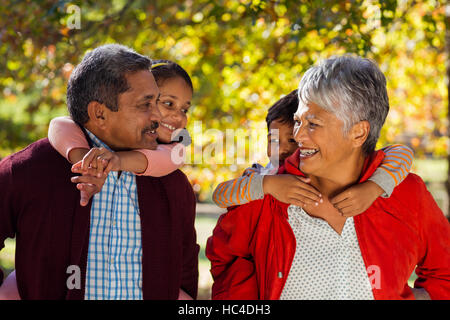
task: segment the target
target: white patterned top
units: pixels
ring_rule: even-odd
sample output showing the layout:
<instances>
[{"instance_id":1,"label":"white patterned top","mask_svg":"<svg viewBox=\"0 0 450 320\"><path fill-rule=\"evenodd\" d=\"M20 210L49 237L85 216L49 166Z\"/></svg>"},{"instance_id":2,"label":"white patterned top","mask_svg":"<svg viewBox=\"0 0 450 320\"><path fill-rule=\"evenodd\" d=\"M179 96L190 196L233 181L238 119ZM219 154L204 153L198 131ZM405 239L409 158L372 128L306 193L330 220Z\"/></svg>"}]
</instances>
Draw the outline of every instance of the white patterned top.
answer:
<instances>
[{"instance_id":1,"label":"white patterned top","mask_svg":"<svg viewBox=\"0 0 450 320\"><path fill-rule=\"evenodd\" d=\"M330 225L324 220L310 216L299 207L291 205L288 209L289 222L295 236L297 245L293 262L280 298L282 300L350 300L355 299L374 300L371 285L360 250L354 224L353 218L348 218L340 235L332 229Z\"/></svg>"}]
</instances>

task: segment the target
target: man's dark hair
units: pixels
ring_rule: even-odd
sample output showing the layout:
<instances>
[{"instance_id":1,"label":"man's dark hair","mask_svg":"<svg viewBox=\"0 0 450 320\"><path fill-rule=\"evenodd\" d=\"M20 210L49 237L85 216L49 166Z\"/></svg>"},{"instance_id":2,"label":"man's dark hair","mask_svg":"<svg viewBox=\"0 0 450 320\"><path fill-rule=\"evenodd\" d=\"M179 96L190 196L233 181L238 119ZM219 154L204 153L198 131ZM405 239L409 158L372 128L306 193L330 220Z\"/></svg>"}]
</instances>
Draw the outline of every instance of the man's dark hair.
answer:
<instances>
[{"instance_id":1,"label":"man's dark hair","mask_svg":"<svg viewBox=\"0 0 450 320\"><path fill-rule=\"evenodd\" d=\"M193 85L190 77L188 73L179 65L173 61L160 59L161 60L153 60L151 71L154 76L158 86L161 86L165 80L172 79L177 77L181 77L188 85L193 92Z\"/></svg>"},{"instance_id":2,"label":"man's dark hair","mask_svg":"<svg viewBox=\"0 0 450 320\"><path fill-rule=\"evenodd\" d=\"M279 100L273 105L269 108L268 113L266 117L266 121L268 129L271 123L275 120L292 125L294 125L293 115L297 110L299 102L297 92L297 90L293 90L293 91Z\"/></svg>"},{"instance_id":3,"label":"man's dark hair","mask_svg":"<svg viewBox=\"0 0 450 320\"><path fill-rule=\"evenodd\" d=\"M142 70L149 70L152 62L148 57L139 54L126 46L115 44L107 44L99 47L85 54L84 58L79 65L75 68L70 77L67 90L67 103L69 112L73 120L83 126L89 119L87 108L90 102L95 101L104 104L112 111L118 111L118 96L129 89L125 75Z\"/></svg>"}]
</instances>

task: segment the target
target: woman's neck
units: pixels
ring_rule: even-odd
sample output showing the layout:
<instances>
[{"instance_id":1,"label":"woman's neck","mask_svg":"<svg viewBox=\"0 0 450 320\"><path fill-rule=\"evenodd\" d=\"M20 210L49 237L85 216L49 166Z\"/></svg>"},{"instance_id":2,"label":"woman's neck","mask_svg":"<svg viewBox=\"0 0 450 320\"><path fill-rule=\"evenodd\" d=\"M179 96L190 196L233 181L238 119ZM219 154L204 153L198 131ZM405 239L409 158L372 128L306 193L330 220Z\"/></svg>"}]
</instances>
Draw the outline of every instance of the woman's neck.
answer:
<instances>
[{"instance_id":1,"label":"woman's neck","mask_svg":"<svg viewBox=\"0 0 450 320\"><path fill-rule=\"evenodd\" d=\"M343 164L337 168L335 168L325 176L318 176L308 175L311 180L311 184L317 189L325 196L330 198L336 195L357 182L358 182L360 176L363 168L365 159L366 157L361 153L350 159Z\"/></svg>"}]
</instances>

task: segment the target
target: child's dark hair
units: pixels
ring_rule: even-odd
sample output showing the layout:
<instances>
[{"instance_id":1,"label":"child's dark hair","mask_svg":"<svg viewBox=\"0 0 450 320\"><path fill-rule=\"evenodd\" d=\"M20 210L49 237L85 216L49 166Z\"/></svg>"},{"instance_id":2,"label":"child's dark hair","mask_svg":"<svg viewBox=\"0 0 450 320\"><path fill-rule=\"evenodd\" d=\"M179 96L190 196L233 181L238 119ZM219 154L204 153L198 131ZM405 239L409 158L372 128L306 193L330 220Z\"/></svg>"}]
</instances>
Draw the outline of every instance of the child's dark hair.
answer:
<instances>
[{"instance_id":1,"label":"child's dark hair","mask_svg":"<svg viewBox=\"0 0 450 320\"><path fill-rule=\"evenodd\" d=\"M190 77L188 74L181 66L174 62L169 60L165 60L161 59L162 60L152 60L151 72L152 72L158 85L162 85L165 80L172 79L177 77L181 77L188 85L193 92L193 85Z\"/></svg>"},{"instance_id":2,"label":"child's dark hair","mask_svg":"<svg viewBox=\"0 0 450 320\"><path fill-rule=\"evenodd\" d=\"M268 113L266 117L266 121L268 129L273 120L277 120L283 123L288 123L286 124L294 125L293 115L297 110L299 102L297 92L297 90L293 90L293 91L279 100L269 108Z\"/></svg>"}]
</instances>

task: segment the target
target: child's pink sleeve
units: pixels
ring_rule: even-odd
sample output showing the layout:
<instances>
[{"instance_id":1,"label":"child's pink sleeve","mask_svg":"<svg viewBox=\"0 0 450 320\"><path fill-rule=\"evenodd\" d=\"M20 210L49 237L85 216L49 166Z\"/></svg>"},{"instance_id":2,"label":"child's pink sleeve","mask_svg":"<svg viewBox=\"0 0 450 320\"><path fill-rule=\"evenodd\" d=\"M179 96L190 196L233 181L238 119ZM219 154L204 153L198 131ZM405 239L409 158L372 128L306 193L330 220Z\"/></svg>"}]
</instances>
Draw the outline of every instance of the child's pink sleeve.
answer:
<instances>
[{"instance_id":1,"label":"child's pink sleeve","mask_svg":"<svg viewBox=\"0 0 450 320\"><path fill-rule=\"evenodd\" d=\"M58 117L53 119L52 119L49 125L48 136L49 141L54 148L64 157L69 160L69 153L72 149L79 148L90 149L90 148L84 134L77 124L69 117Z\"/></svg>"},{"instance_id":2,"label":"child's pink sleeve","mask_svg":"<svg viewBox=\"0 0 450 320\"><path fill-rule=\"evenodd\" d=\"M134 150L140 152L146 156L148 163L146 171L137 175L149 176L158 177L164 176L171 173L179 168L184 164L185 148L181 143L166 144L168 145L159 144L156 150L142 149Z\"/></svg>"}]
</instances>

